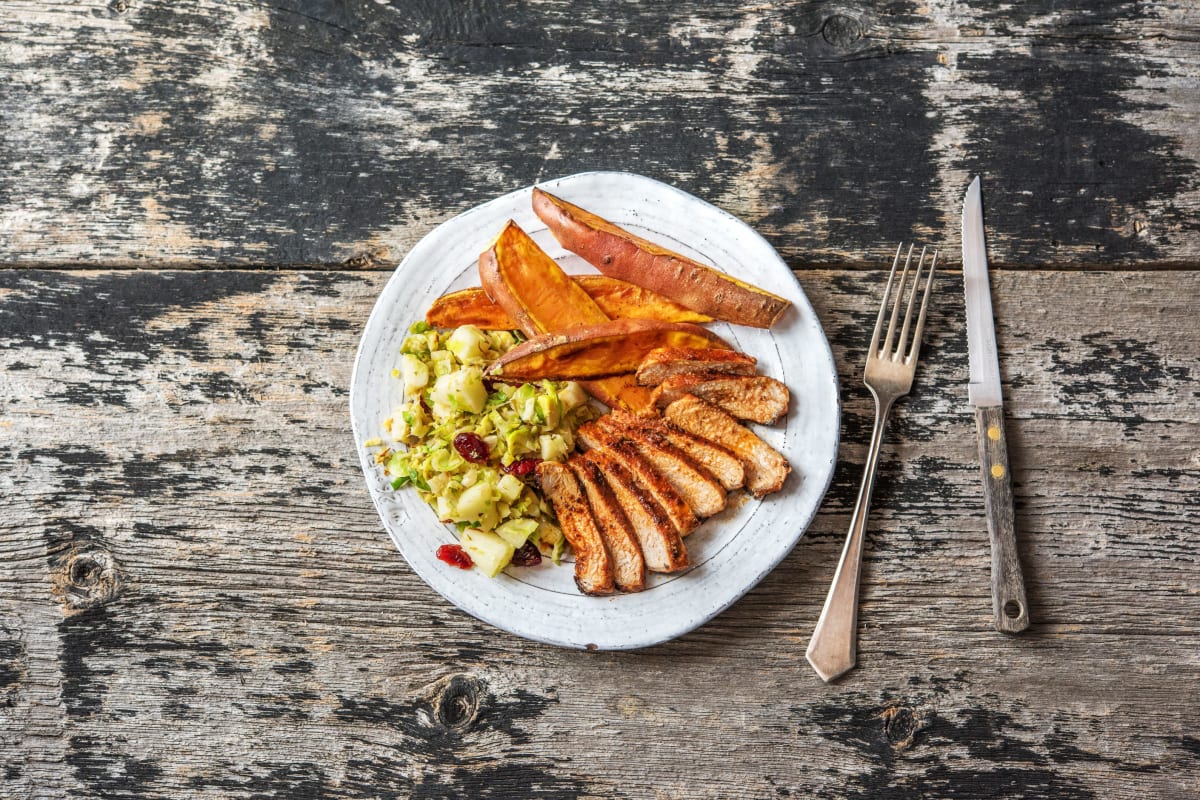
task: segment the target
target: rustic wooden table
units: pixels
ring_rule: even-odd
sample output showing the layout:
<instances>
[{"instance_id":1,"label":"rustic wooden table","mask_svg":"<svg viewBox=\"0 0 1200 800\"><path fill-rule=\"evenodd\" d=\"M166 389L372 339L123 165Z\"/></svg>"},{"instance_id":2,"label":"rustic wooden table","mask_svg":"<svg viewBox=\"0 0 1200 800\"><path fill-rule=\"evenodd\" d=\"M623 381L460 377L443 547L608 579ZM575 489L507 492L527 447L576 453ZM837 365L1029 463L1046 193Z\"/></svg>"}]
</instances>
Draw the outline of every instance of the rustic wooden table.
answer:
<instances>
[{"instance_id":1,"label":"rustic wooden table","mask_svg":"<svg viewBox=\"0 0 1200 800\"><path fill-rule=\"evenodd\" d=\"M0 15L0 486L0 798L852 798L1194 798L1200 791L1200 423L1196 315L1200 293L1200 9L1185 0L1093 3L823 2L434 2L7 1ZM571 652L520 640L455 611L412 573L385 536L364 488L346 414L350 364L367 314L396 261L433 226L472 205L538 180L598 167L645 173L704 197L754 225L780 250L818 310L836 354L845 406L839 467L820 515L792 554L740 603L693 634L637 653ZM946 268L914 393L898 407L881 466L865 565L858 670L829 687L803 660L847 527L872 414L859 375L887 251L903 238L942 244ZM1010 638L991 630L987 542L967 381L958 227L961 194L973 173L984 179L1019 528L1034 625Z\"/></svg>"}]
</instances>

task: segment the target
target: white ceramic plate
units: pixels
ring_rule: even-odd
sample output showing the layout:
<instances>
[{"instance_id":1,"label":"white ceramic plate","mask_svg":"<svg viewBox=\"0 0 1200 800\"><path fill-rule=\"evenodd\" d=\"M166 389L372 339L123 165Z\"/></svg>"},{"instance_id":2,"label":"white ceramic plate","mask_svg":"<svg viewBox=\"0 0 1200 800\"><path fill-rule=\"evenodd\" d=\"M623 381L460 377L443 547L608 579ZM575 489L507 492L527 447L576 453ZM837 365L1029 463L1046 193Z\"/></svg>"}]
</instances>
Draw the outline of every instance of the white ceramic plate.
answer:
<instances>
[{"instance_id":1,"label":"white ceramic plate","mask_svg":"<svg viewBox=\"0 0 1200 800\"><path fill-rule=\"evenodd\" d=\"M386 285L366 325L355 364L350 398L353 429L369 491L392 540L417 574L452 604L482 620L520 636L561 646L594 649L631 649L659 643L693 630L722 611L748 591L788 554L810 523L829 484L835 464L840 425L837 379L830 348L813 310L790 270L767 241L735 217L689 194L647 177L617 172L589 172L542 183L543 188L636 233L791 300L793 305L770 332L720 323L710 326L731 344L757 358L761 373L783 380L793 393L787 419L771 427L755 426L756 432L788 458L793 470L783 490L760 501L737 494L724 513L708 520L685 540L694 567L682 574L650 576L645 592L601 598L582 596L575 587L571 565L511 568L495 579L446 565L435 558L437 546L457 540L454 527L442 524L412 490L393 491L362 442L382 434L382 423L401 402L401 382L391 377L407 328L444 292L479 285L477 258L510 217L571 274L596 271L581 259L563 249L531 210L531 186L480 205L440 225L409 252Z\"/></svg>"}]
</instances>

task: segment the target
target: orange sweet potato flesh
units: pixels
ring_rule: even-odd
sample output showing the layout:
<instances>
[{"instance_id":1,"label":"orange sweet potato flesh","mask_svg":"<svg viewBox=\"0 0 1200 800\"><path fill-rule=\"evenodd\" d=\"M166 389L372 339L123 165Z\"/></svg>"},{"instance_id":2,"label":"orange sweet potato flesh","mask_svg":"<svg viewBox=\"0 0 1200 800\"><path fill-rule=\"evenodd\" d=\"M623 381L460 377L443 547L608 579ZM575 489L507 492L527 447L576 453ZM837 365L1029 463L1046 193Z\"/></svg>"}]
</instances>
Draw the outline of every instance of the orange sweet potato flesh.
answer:
<instances>
[{"instance_id":1,"label":"orange sweet potato flesh","mask_svg":"<svg viewBox=\"0 0 1200 800\"><path fill-rule=\"evenodd\" d=\"M565 248L579 255L606 275L634 283L672 299L694 310L718 319L759 328L769 328L781 317L791 303L787 300L639 237L596 215L535 187L533 194L533 209Z\"/></svg>"},{"instance_id":2,"label":"orange sweet potato flesh","mask_svg":"<svg viewBox=\"0 0 1200 800\"><path fill-rule=\"evenodd\" d=\"M532 337L544 332L558 332L577 327L608 321L609 317L582 288L575 282L514 222L510 220L491 246L479 258L479 269L481 284L488 297L505 311L523 332Z\"/></svg>"},{"instance_id":3,"label":"orange sweet potato flesh","mask_svg":"<svg viewBox=\"0 0 1200 800\"><path fill-rule=\"evenodd\" d=\"M665 346L721 348L729 349L729 345L708 330L688 323L672 323L650 320L622 319L536 336L508 351L488 368L488 374L508 380L583 380L610 377L634 372L647 353L656 348Z\"/></svg>"},{"instance_id":4,"label":"orange sweet potato flesh","mask_svg":"<svg viewBox=\"0 0 1200 800\"><path fill-rule=\"evenodd\" d=\"M541 334L556 333L609 321L609 317L583 289L511 219L491 246L480 256L479 265L481 284L488 297L504 310L525 334L535 338ZM652 408L651 391L638 385L632 374L589 381L583 384L589 392L607 406L643 413Z\"/></svg>"},{"instance_id":5,"label":"orange sweet potato flesh","mask_svg":"<svg viewBox=\"0 0 1200 800\"><path fill-rule=\"evenodd\" d=\"M682 322L700 324L714 321L711 316L693 310L662 295L634 283L605 275L578 275L573 277L609 316L614 319L626 318L649 319L670 322Z\"/></svg>"},{"instance_id":6,"label":"orange sweet potato flesh","mask_svg":"<svg viewBox=\"0 0 1200 800\"><path fill-rule=\"evenodd\" d=\"M501 306L491 301L482 288L469 288L440 296L426 312L426 322L434 327L443 328L456 328L463 325L473 325L482 330L515 330L520 328Z\"/></svg>"},{"instance_id":7,"label":"orange sweet potato flesh","mask_svg":"<svg viewBox=\"0 0 1200 800\"><path fill-rule=\"evenodd\" d=\"M608 317L650 319L672 322L704 323L712 321L711 317L692 310L667 298L631 283L602 275L574 275L570 278L581 286ZM437 299L426 314L426 322L438 328L452 328L469 324L484 330L514 330L521 327L501 306L491 300L483 288L470 288L446 294Z\"/></svg>"}]
</instances>

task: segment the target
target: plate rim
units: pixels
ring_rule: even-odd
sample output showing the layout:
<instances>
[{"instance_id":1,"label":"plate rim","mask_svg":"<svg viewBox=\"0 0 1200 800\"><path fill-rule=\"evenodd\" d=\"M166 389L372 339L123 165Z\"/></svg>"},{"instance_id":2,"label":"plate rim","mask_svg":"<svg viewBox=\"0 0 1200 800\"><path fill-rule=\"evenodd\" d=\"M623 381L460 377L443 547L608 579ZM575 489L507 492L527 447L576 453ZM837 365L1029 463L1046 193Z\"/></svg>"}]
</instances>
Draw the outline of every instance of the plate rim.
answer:
<instances>
[{"instance_id":1,"label":"plate rim","mask_svg":"<svg viewBox=\"0 0 1200 800\"><path fill-rule=\"evenodd\" d=\"M409 568L437 595L468 615L507 633L526 639L569 649L616 651L641 649L670 641L698 629L727 610L752 590L791 553L804 537L824 502L833 479L841 443L842 402L840 380L828 335L798 277L770 242L754 227L730 212L680 188L642 174L618 170L589 170L543 180L488 199L442 221L413 244L395 267L379 292L361 332L352 369L347 403L354 442L367 490L384 530ZM700 203L751 235L765 247L792 278L799 301L815 322L820 335L822 363L830 379L834 416L833 435L829 453L818 461L827 465L824 480L808 513L793 522L799 532L778 558L767 561L725 601L665 632L629 636L623 642L606 642L601 645L524 630L518 630L501 615L490 615L488 606L469 608L444 592L410 561L384 513L378 489L371 480L375 464L362 444L368 432L361 430L355 411L360 374L364 368L368 332L379 326L378 318L389 314L382 301L390 286L399 277L422 243L440 231L478 213L490 206L532 192L534 188L556 186L588 178L610 178L648 183L659 191L665 190L690 203Z\"/></svg>"}]
</instances>

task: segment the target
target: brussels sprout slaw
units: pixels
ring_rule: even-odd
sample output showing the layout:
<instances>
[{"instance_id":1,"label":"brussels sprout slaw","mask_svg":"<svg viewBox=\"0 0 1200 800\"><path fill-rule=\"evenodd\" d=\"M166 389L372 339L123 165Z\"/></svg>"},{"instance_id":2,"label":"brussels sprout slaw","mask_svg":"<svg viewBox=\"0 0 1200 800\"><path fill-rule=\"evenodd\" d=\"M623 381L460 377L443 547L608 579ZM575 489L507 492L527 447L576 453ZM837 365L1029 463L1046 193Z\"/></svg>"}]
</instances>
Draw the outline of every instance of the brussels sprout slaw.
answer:
<instances>
[{"instance_id":1,"label":"brussels sprout slaw","mask_svg":"<svg viewBox=\"0 0 1200 800\"><path fill-rule=\"evenodd\" d=\"M494 577L530 544L557 562L566 545L549 504L528 481L540 460L563 460L574 448L574 429L595 416L579 383L544 381L514 385L483 378L484 367L519 342L519 334L507 331L482 331L468 324L447 332L418 321L411 328L401 347L400 362L392 375L402 382L403 402L384 423L386 436L366 444L380 448L375 455L396 490L412 486L444 522L453 523L463 532L462 545L480 569Z\"/></svg>"}]
</instances>

